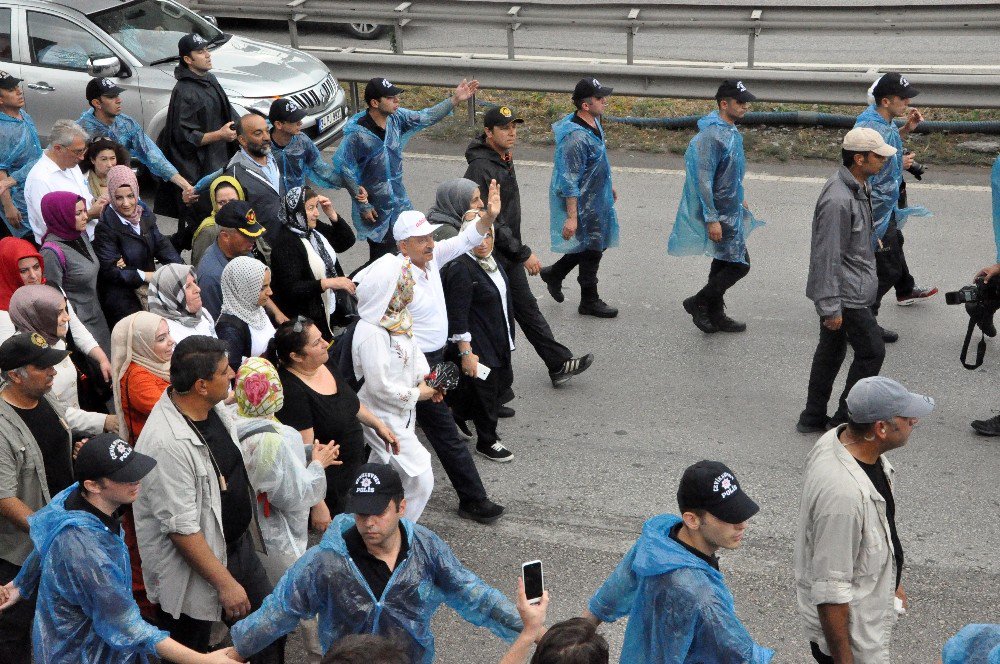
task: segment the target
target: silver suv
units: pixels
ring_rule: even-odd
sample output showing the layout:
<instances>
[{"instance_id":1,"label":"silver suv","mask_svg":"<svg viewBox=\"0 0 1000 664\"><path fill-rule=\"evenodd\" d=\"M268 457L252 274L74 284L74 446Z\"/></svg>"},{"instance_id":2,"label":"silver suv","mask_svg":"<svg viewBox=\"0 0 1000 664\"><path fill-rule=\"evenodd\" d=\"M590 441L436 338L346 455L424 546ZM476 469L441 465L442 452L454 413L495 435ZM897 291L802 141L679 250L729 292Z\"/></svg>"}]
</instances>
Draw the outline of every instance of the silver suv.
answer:
<instances>
[{"instance_id":1,"label":"silver suv","mask_svg":"<svg viewBox=\"0 0 1000 664\"><path fill-rule=\"evenodd\" d=\"M55 119L76 119L86 109L85 86L92 76L112 77L126 92L122 94L124 112L141 122L150 136L157 138L164 127L177 59L177 41L186 33L197 32L212 44L213 72L239 112L257 111L266 115L274 97L292 97L308 113L303 121L304 132L322 147L336 139L347 120L346 95L326 66L314 57L291 48L268 42L224 34L209 20L170 0L0 0L0 68L22 79L27 111L31 114L44 141Z\"/></svg>"}]
</instances>

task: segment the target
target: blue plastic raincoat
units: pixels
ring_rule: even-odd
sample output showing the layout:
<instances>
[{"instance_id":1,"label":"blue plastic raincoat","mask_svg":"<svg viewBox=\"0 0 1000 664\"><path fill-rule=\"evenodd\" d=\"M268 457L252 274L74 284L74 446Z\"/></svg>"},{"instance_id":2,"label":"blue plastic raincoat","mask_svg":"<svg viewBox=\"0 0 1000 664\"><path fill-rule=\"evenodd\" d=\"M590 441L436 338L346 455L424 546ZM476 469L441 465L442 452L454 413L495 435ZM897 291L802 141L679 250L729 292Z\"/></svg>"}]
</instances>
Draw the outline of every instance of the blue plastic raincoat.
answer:
<instances>
[{"instance_id":1,"label":"blue plastic raincoat","mask_svg":"<svg viewBox=\"0 0 1000 664\"><path fill-rule=\"evenodd\" d=\"M28 174L43 153L36 127L31 117L26 111L22 110L20 120L5 113L0 113L0 169L18 182L11 190L12 201L21 213L22 219L20 228L13 228L4 217L0 208L0 215L13 237L25 237L32 233L28 220L27 209L23 191Z\"/></svg>"},{"instance_id":2,"label":"blue plastic raincoat","mask_svg":"<svg viewBox=\"0 0 1000 664\"><path fill-rule=\"evenodd\" d=\"M552 125L556 143L553 173L550 188L550 227L552 250L558 253L576 253L588 250L602 251L619 245L619 228L612 189L611 168L604 141L596 137L593 132L574 122L572 113ZM562 229L567 215L565 198L576 197L578 228L573 238L566 240L562 237Z\"/></svg>"},{"instance_id":3,"label":"blue plastic raincoat","mask_svg":"<svg viewBox=\"0 0 1000 664\"><path fill-rule=\"evenodd\" d=\"M872 190L871 199L875 224L875 232L872 240L876 242L883 237L891 221L895 219L897 227L901 229L909 216L928 217L933 214L923 206L911 206L901 209L897 207L900 193L900 184L903 179L903 162L904 150L901 136L895 122L885 120L877 111L875 105L871 105L856 118L855 128L870 128L878 131L886 143L896 148L898 153L888 159L880 172L868 179Z\"/></svg>"},{"instance_id":4,"label":"blue plastic raincoat","mask_svg":"<svg viewBox=\"0 0 1000 664\"><path fill-rule=\"evenodd\" d=\"M993 218L993 226L997 255L997 263L1000 263L1000 156L995 161L991 173L991 185Z\"/></svg>"},{"instance_id":5,"label":"blue plastic raincoat","mask_svg":"<svg viewBox=\"0 0 1000 664\"><path fill-rule=\"evenodd\" d=\"M765 224L743 206L745 196L743 182L746 166L742 136L736 127L722 119L716 110L697 121L699 132L693 137L685 154L686 178L673 229L668 239L668 253L675 256L706 255L723 261L746 263L746 238L753 229ZM721 223L723 237L719 243L709 240L707 223Z\"/></svg>"},{"instance_id":6,"label":"blue plastic raincoat","mask_svg":"<svg viewBox=\"0 0 1000 664\"><path fill-rule=\"evenodd\" d=\"M32 637L34 661L49 664L130 664L146 661L144 655L156 655L155 646L170 635L143 620L132 594L132 579L128 553L121 531L112 534L94 515L78 510L66 510L64 506L68 497L79 489L77 483L53 497L51 503L28 518L31 538L35 547L14 582L24 597L38 594Z\"/></svg>"},{"instance_id":7,"label":"blue plastic raincoat","mask_svg":"<svg viewBox=\"0 0 1000 664\"><path fill-rule=\"evenodd\" d=\"M524 627L514 606L501 592L492 588L463 566L447 544L431 531L406 519L401 519L410 545L407 557L393 572L381 598L376 599L348 554L342 534L355 525L353 514L341 514L334 519L320 543L310 549L284 576L258 610L232 627L230 632L237 651L244 656L252 655L297 627L299 621L318 615L321 647L326 652L335 641L348 634L407 634L410 638L410 661L430 664L434 659L434 639L430 629L432 617L440 604L445 603L471 624L484 627L511 643Z\"/></svg>"},{"instance_id":8,"label":"blue plastic raincoat","mask_svg":"<svg viewBox=\"0 0 1000 664\"><path fill-rule=\"evenodd\" d=\"M284 174L286 191L305 185L308 179L314 186L332 189L344 189L344 182L331 163L324 161L319 150L313 141L304 134L300 133L293 136L287 146L281 147L272 142L270 151L278 163L280 171Z\"/></svg>"},{"instance_id":9,"label":"blue plastic raincoat","mask_svg":"<svg viewBox=\"0 0 1000 664\"><path fill-rule=\"evenodd\" d=\"M774 652L755 643L735 613L733 599L719 571L691 553L669 536L670 529L681 521L679 517L667 514L654 517L645 523L640 538L590 601L588 608L593 615L605 622L612 622L624 616L629 616L621 658L621 664L765 664L773 658Z\"/></svg>"},{"instance_id":10,"label":"blue plastic raincoat","mask_svg":"<svg viewBox=\"0 0 1000 664\"><path fill-rule=\"evenodd\" d=\"M178 173L177 169L172 165L152 139L144 131L140 124L128 115L122 114L117 115L111 125L104 124L96 117L93 107L80 116L77 122L92 138L99 136L110 138L127 149L133 158L138 160L154 175L164 181L168 181Z\"/></svg>"},{"instance_id":11,"label":"blue plastic raincoat","mask_svg":"<svg viewBox=\"0 0 1000 664\"><path fill-rule=\"evenodd\" d=\"M367 111L355 114L345 126L342 140L333 159L334 167L351 191L356 193L358 184L367 189L369 203L363 206L355 200L352 204L352 217L359 239L382 241L390 231L400 212L413 208L403 183L403 150L410 139L419 131L431 126L452 113L453 106L449 99L421 111L400 108L387 118L384 141L358 123ZM373 206L377 213L374 225L361 219L361 215Z\"/></svg>"},{"instance_id":12,"label":"blue plastic raincoat","mask_svg":"<svg viewBox=\"0 0 1000 664\"><path fill-rule=\"evenodd\" d=\"M994 624L971 624L964 627L946 643L942 652L943 664L1000 664L1000 625Z\"/></svg>"}]
</instances>

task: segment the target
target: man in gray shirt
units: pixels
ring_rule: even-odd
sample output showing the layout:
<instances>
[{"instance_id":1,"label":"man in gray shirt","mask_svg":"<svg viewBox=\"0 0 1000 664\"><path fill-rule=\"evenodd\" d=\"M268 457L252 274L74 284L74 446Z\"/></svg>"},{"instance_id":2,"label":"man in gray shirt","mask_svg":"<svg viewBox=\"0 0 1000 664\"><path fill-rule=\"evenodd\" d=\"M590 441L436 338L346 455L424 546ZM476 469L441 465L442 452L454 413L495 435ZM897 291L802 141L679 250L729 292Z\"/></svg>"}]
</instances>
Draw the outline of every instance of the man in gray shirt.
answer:
<instances>
[{"instance_id":1,"label":"man in gray shirt","mask_svg":"<svg viewBox=\"0 0 1000 664\"><path fill-rule=\"evenodd\" d=\"M825 184L817 202L813 218L810 262L806 294L814 302L821 321L820 336L811 367L806 406L800 415L796 428L801 433L820 432L847 421L846 397L853 385L862 378L878 375L885 355L884 341L871 309L876 299L878 285L874 252L871 191L866 179L879 172L887 158L895 154L896 148L888 145L877 131L865 128L856 128L846 133L842 147L842 166ZM852 348L854 356L836 414L828 420L827 407L837 375L845 357L848 343Z\"/></svg>"}]
</instances>

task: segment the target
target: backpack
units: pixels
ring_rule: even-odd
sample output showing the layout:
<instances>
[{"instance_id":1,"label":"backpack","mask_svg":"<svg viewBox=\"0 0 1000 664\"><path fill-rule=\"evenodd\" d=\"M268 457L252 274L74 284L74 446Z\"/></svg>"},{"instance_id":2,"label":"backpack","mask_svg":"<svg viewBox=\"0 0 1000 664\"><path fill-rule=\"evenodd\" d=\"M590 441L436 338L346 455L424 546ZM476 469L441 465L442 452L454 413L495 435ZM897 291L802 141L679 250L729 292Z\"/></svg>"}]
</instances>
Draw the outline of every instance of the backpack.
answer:
<instances>
[{"instance_id":1,"label":"backpack","mask_svg":"<svg viewBox=\"0 0 1000 664\"><path fill-rule=\"evenodd\" d=\"M341 334L334 339L334 345L329 353L340 375L356 393L364 383L364 377L358 379L355 374L353 364L352 347L353 339L359 319L355 320L348 324Z\"/></svg>"}]
</instances>

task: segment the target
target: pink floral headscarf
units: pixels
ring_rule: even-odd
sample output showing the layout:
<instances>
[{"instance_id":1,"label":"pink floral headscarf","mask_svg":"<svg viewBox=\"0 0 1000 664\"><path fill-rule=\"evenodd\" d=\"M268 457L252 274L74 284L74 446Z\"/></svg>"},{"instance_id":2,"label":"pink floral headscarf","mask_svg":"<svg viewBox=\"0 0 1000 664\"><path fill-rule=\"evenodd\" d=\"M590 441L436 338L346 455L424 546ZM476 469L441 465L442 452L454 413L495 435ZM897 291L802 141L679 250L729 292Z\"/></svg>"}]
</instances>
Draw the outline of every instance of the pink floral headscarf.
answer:
<instances>
[{"instance_id":1,"label":"pink floral headscarf","mask_svg":"<svg viewBox=\"0 0 1000 664\"><path fill-rule=\"evenodd\" d=\"M237 373L234 391L239 415L243 417L273 419L276 412L282 408L284 400L282 386L276 369L268 360L258 357L251 357L246 360Z\"/></svg>"}]
</instances>

